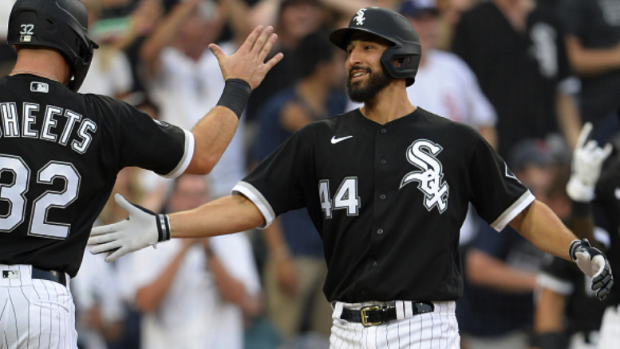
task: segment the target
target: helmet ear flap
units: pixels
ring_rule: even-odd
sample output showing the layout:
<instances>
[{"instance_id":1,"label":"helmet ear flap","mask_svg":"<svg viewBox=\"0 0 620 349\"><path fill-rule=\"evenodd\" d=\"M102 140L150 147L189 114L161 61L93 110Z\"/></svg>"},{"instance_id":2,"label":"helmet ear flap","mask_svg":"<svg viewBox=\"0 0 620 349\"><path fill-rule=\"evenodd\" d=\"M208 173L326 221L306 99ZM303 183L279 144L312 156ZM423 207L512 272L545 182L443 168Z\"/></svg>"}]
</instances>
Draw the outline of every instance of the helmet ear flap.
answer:
<instances>
[{"instance_id":1,"label":"helmet ear flap","mask_svg":"<svg viewBox=\"0 0 620 349\"><path fill-rule=\"evenodd\" d=\"M411 43L403 47L398 47L399 45L387 48L381 58L381 62L384 69L385 69L389 76L395 79L405 79L407 87L412 85L414 83L418 68L421 56L421 49L419 43ZM401 62L398 66L393 63L397 60Z\"/></svg>"}]
</instances>

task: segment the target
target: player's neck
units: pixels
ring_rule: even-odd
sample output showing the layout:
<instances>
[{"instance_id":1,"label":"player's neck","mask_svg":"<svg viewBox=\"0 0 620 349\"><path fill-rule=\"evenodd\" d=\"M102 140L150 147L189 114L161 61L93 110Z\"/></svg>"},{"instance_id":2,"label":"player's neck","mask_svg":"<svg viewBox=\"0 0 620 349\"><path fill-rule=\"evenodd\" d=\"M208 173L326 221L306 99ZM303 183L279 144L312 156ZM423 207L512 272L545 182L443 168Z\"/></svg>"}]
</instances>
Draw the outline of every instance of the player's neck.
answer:
<instances>
[{"instance_id":1,"label":"player's neck","mask_svg":"<svg viewBox=\"0 0 620 349\"><path fill-rule=\"evenodd\" d=\"M393 83L382 90L370 101L365 102L363 108L359 109L365 117L373 121L383 125L389 122L405 116L416 110L416 107L411 104L407 96L406 89L404 86L404 80L402 80L401 84Z\"/></svg>"},{"instance_id":2,"label":"player's neck","mask_svg":"<svg viewBox=\"0 0 620 349\"><path fill-rule=\"evenodd\" d=\"M29 74L38 76L57 81L66 85L67 85L70 78L70 69L62 56L57 52L53 50L41 49L32 50L30 49L20 49L18 52L18 58L14 67L10 75L25 74Z\"/></svg>"}]
</instances>

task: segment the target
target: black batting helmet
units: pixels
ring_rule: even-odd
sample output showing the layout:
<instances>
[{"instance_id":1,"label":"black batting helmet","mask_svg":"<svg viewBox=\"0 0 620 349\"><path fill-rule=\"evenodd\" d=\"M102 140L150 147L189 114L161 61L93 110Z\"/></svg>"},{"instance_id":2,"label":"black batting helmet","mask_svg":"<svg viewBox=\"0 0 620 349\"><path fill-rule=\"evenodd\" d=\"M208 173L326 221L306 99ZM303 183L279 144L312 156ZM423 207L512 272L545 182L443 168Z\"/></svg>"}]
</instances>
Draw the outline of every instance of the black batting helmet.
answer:
<instances>
[{"instance_id":1,"label":"black batting helmet","mask_svg":"<svg viewBox=\"0 0 620 349\"><path fill-rule=\"evenodd\" d=\"M78 0L17 0L14 5L10 14L7 39L9 45L28 46L40 46L52 48L58 50L63 56L72 70L73 78L69 84L69 88L74 91L78 90L85 78L91 63L93 55L93 49L98 48L97 44L88 37L88 15L84 4Z\"/></svg>"},{"instance_id":2,"label":"black batting helmet","mask_svg":"<svg viewBox=\"0 0 620 349\"><path fill-rule=\"evenodd\" d=\"M392 43L392 46L388 47L381 57L381 62L382 66L389 76L396 79L406 79L407 86L413 85L420 61L421 51L420 41L417 32L411 23L402 15L394 11L378 7L367 7L359 10L351 20L347 28L338 29L332 32L329 38L332 43L346 51L347 46L351 35L358 31L370 33L382 38ZM394 66L393 61L397 59L402 59L402 63L399 67Z\"/></svg>"}]
</instances>

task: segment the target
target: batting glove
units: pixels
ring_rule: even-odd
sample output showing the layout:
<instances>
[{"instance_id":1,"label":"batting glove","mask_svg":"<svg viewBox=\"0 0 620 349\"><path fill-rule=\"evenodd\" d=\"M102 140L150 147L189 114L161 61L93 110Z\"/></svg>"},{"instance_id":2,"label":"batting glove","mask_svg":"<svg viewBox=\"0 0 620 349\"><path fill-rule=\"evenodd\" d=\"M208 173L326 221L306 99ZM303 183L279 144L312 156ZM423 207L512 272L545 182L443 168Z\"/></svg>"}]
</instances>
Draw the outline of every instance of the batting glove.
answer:
<instances>
[{"instance_id":1,"label":"batting glove","mask_svg":"<svg viewBox=\"0 0 620 349\"><path fill-rule=\"evenodd\" d=\"M569 256L585 274L592 278L592 283L591 288L600 300L604 300L609 293L614 281L610 265L605 255L599 250L591 246L587 239L582 240L576 240L571 243L569 250Z\"/></svg>"},{"instance_id":2,"label":"batting glove","mask_svg":"<svg viewBox=\"0 0 620 349\"><path fill-rule=\"evenodd\" d=\"M142 207L131 203L125 199L122 195L116 193L115 200L119 206L128 212L129 216L126 220L113 224L93 228L88 243L92 254L108 253L108 256L105 258L106 262L112 262L128 253L156 244L160 242L170 240L170 226L168 216L163 214L157 214Z\"/></svg>"},{"instance_id":3,"label":"batting glove","mask_svg":"<svg viewBox=\"0 0 620 349\"><path fill-rule=\"evenodd\" d=\"M611 153L612 149L612 145L608 144L603 148L599 147L595 140L586 141L592 129L592 123L585 123L579 136L577 144L573 154L572 167L572 173L566 189L567 193L572 200L579 202L589 202L594 199L594 187L599 178L603 163Z\"/></svg>"}]
</instances>

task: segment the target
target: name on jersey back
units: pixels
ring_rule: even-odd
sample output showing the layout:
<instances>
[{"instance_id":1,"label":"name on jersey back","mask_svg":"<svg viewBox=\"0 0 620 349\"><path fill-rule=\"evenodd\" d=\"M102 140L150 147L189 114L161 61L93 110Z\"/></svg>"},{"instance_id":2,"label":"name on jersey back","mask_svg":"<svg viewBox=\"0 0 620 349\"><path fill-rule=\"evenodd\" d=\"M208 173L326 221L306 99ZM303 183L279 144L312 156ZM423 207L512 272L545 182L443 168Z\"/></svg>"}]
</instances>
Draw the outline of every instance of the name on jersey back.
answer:
<instances>
[{"instance_id":1,"label":"name on jersey back","mask_svg":"<svg viewBox=\"0 0 620 349\"><path fill-rule=\"evenodd\" d=\"M5 102L0 104L0 115L1 119L0 138L21 138L38 139L59 144L64 146L68 146L77 153L84 154L88 149L92 141L92 135L97 131L97 124L92 120L84 117L78 113L71 110L51 105L43 106L36 103L24 102L20 112L15 102ZM69 142L71 138L74 133L73 141Z\"/></svg>"}]
</instances>

